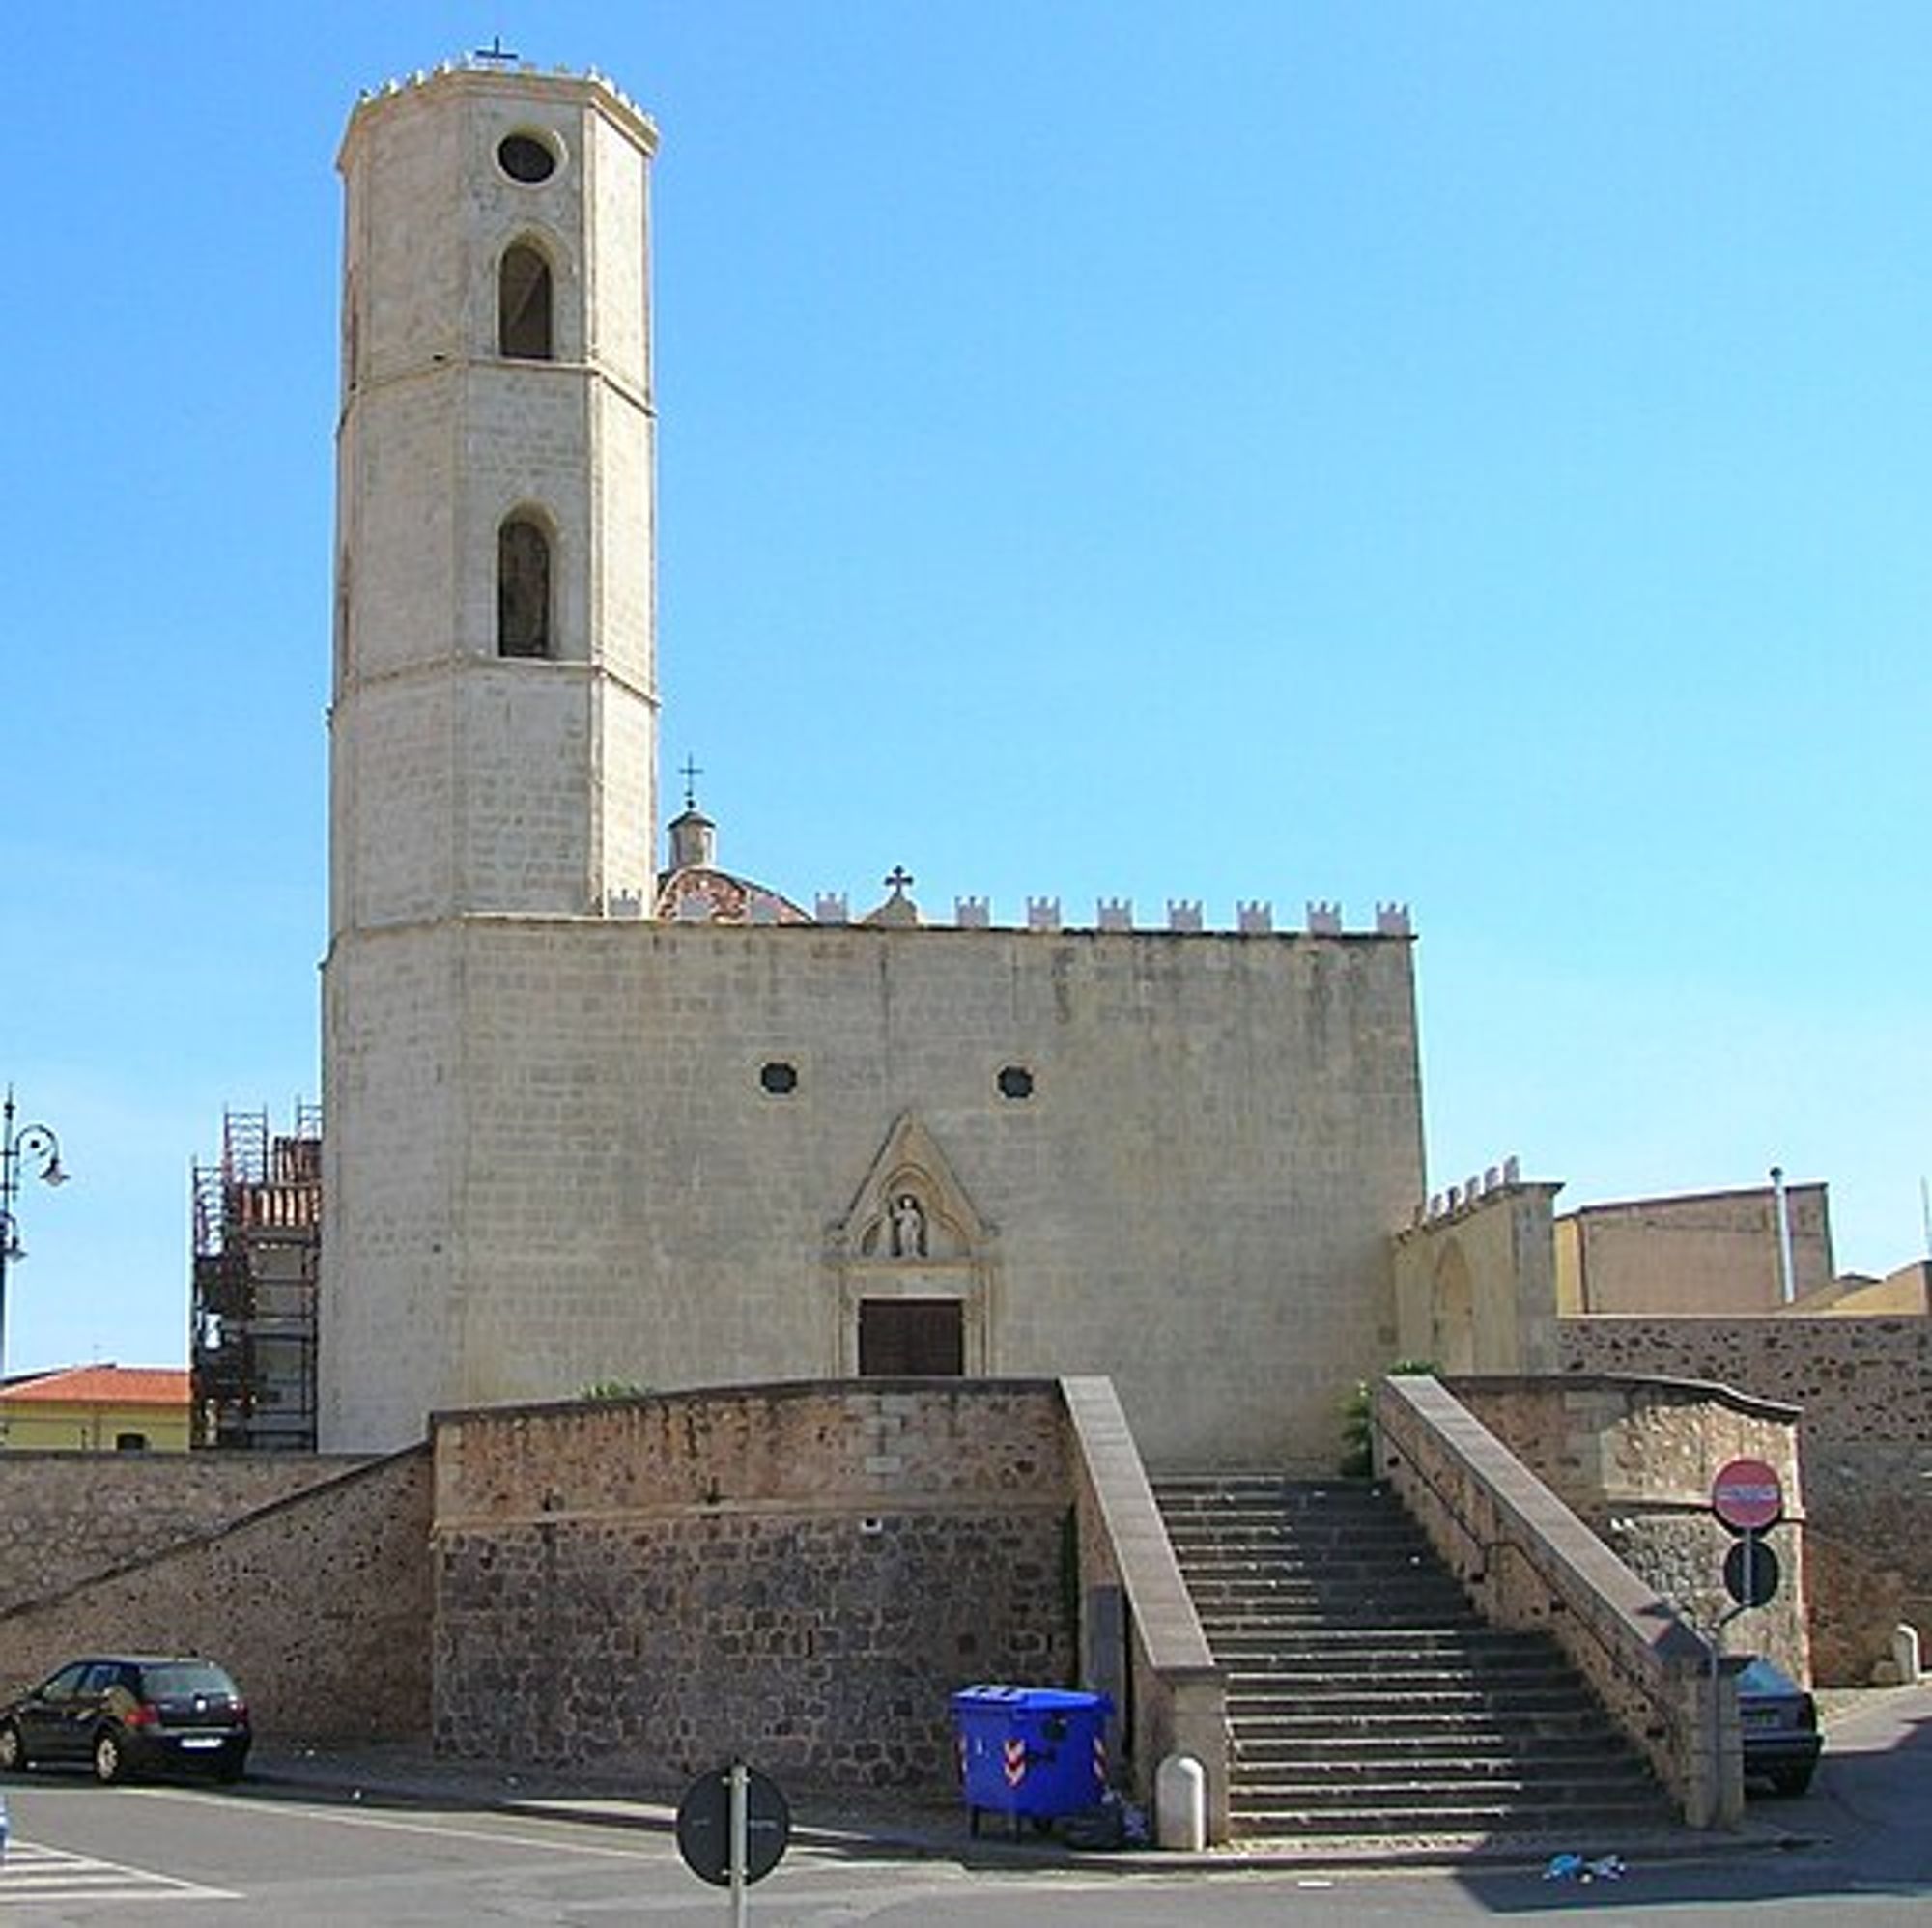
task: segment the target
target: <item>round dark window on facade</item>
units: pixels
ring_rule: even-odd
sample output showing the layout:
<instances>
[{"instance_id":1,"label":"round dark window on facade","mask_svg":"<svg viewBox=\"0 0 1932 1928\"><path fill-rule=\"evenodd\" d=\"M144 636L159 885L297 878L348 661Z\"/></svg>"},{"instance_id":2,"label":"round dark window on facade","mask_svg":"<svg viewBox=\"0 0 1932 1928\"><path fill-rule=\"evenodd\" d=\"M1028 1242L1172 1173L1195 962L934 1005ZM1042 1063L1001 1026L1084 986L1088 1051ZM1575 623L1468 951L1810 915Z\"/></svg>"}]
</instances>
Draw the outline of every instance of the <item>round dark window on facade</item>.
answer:
<instances>
[{"instance_id":1,"label":"round dark window on facade","mask_svg":"<svg viewBox=\"0 0 1932 1928\"><path fill-rule=\"evenodd\" d=\"M514 133L507 136L497 145L497 157L503 172L517 182L533 184L549 180L557 165L555 151L545 141L529 133Z\"/></svg>"},{"instance_id":2,"label":"round dark window on facade","mask_svg":"<svg viewBox=\"0 0 1932 1928\"><path fill-rule=\"evenodd\" d=\"M1034 1093L1035 1084L1033 1073L1026 1067L1019 1065L1007 1065L998 1072L996 1081L998 1090L1004 1098L1015 1101L1030 1099Z\"/></svg>"},{"instance_id":3,"label":"round dark window on facade","mask_svg":"<svg viewBox=\"0 0 1932 1928\"><path fill-rule=\"evenodd\" d=\"M770 1061L763 1064L759 1073L759 1083L766 1093L777 1096L789 1095L796 1090L800 1078L794 1064L783 1061Z\"/></svg>"}]
</instances>

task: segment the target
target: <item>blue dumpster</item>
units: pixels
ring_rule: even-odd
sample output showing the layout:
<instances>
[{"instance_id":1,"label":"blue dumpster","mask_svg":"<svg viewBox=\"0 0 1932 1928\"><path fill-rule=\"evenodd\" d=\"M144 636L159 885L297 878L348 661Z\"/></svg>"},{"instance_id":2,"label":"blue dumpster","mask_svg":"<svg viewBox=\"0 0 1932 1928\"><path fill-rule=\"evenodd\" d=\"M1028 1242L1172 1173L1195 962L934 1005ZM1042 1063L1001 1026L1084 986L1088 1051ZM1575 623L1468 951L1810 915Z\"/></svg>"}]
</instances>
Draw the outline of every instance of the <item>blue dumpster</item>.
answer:
<instances>
[{"instance_id":1,"label":"blue dumpster","mask_svg":"<svg viewBox=\"0 0 1932 1928\"><path fill-rule=\"evenodd\" d=\"M977 1834L981 1813L1003 1814L1015 1834L1022 1819L1041 1823L1098 1805L1106 1790L1105 1724L1113 1707L1105 1693L984 1684L961 1689L951 1696L970 1830Z\"/></svg>"}]
</instances>

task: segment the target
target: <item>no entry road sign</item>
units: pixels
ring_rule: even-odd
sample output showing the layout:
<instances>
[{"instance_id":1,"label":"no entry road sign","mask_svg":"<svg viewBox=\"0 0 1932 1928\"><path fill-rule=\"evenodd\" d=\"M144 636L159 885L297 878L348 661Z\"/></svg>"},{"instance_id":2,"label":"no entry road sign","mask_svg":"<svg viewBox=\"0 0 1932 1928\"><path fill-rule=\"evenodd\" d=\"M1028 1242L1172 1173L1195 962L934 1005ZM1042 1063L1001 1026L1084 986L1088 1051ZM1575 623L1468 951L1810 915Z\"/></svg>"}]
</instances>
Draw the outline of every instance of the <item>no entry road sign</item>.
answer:
<instances>
[{"instance_id":1,"label":"no entry road sign","mask_svg":"<svg viewBox=\"0 0 1932 1928\"><path fill-rule=\"evenodd\" d=\"M1729 1461L1718 1474L1712 1489L1712 1509L1721 1522L1737 1532L1758 1532L1778 1522L1782 1515L1782 1486L1775 1469L1761 1460L1742 1458Z\"/></svg>"}]
</instances>

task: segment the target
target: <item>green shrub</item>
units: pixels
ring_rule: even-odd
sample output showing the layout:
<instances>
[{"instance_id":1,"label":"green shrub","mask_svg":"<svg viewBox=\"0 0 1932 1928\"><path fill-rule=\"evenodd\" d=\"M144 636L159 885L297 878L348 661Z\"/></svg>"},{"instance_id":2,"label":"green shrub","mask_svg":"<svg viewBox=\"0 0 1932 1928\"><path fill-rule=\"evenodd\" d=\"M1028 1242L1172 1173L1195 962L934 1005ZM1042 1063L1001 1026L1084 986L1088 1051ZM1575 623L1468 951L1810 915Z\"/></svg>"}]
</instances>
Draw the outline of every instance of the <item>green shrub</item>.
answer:
<instances>
[{"instance_id":1,"label":"green shrub","mask_svg":"<svg viewBox=\"0 0 1932 1928\"><path fill-rule=\"evenodd\" d=\"M1342 1404L1342 1452L1338 1467L1344 1478L1370 1478L1374 1469L1372 1406L1373 1399L1370 1381L1358 1381ZM1388 1367L1386 1376L1434 1375L1435 1368L1432 1362L1401 1360Z\"/></svg>"}]
</instances>

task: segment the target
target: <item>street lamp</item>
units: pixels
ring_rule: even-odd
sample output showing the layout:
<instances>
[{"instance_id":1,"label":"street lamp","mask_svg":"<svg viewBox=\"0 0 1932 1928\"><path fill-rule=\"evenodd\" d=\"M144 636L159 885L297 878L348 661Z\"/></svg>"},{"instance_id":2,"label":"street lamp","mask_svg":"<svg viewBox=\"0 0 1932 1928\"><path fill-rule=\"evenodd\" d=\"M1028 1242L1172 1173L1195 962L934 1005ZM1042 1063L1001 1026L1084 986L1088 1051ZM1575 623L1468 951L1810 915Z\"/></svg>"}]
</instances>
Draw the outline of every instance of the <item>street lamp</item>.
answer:
<instances>
[{"instance_id":1,"label":"street lamp","mask_svg":"<svg viewBox=\"0 0 1932 1928\"><path fill-rule=\"evenodd\" d=\"M25 1258L14 1206L19 1188L22 1162L38 1163L38 1177L52 1186L66 1183L70 1176L61 1163L58 1138L51 1128L42 1123L29 1123L14 1129L15 1106L13 1089L9 1086L0 1118L0 1386L5 1384L5 1315L7 1268L10 1262Z\"/></svg>"}]
</instances>

